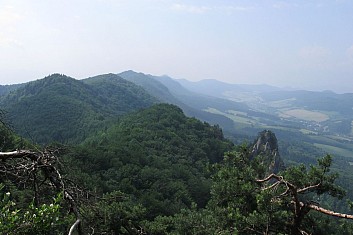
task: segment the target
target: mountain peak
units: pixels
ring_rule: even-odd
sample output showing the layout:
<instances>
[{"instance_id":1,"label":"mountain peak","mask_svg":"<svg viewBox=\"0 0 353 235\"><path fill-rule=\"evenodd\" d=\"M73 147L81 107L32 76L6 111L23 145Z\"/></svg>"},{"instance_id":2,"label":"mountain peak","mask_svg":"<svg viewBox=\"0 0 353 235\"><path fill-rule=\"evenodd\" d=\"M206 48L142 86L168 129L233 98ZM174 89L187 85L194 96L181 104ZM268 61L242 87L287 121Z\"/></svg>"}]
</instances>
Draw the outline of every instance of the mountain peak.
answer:
<instances>
[{"instance_id":1,"label":"mountain peak","mask_svg":"<svg viewBox=\"0 0 353 235\"><path fill-rule=\"evenodd\" d=\"M56 73L49 75L41 79L35 80L37 81L30 82L25 85L27 85L31 86L32 85L46 86L60 83L63 84L70 84L73 82L77 81L78 80L63 74Z\"/></svg>"},{"instance_id":2,"label":"mountain peak","mask_svg":"<svg viewBox=\"0 0 353 235\"><path fill-rule=\"evenodd\" d=\"M13 126L21 134L26 137L30 134L32 139L41 144L46 144L52 141L57 141L62 143L80 141L87 137L90 131L111 121L124 114L151 106L157 100L139 87L115 74L101 75L97 78L92 78L90 83L84 80L79 80L60 74L53 74L41 79L26 84L26 85L3 97L0 101L0 107L8 111L8 115L12 117ZM79 135L77 130L81 130Z\"/></svg>"},{"instance_id":3,"label":"mountain peak","mask_svg":"<svg viewBox=\"0 0 353 235\"><path fill-rule=\"evenodd\" d=\"M122 72L117 75L122 76L134 76L138 75L142 76L146 76L147 75L141 72L137 72L133 70L128 70L123 72Z\"/></svg>"},{"instance_id":4,"label":"mountain peak","mask_svg":"<svg viewBox=\"0 0 353 235\"><path fill-rule=\"evenodd\" d=\"M51 74L43 78L44 79L43 80L48 79L75 79L73 78L72 78L64 74L54 73L55 74ZM39 79L40 80L42 80L43 79Z\"/></svg>"}]
</instances>

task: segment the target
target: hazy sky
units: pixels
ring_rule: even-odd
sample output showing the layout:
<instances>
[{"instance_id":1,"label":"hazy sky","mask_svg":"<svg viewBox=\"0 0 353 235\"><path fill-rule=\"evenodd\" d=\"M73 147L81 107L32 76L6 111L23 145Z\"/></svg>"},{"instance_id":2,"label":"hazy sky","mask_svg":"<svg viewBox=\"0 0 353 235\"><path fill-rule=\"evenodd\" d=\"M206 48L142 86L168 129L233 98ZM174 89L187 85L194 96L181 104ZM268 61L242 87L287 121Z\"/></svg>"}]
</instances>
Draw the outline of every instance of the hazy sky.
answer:
<instances>
[{"instance_id":1,"label":"hazy sky","mask_svg":"<svg viewBox=\"0 0 353 235\"><path fill-rule=\"evenodd\" d=\"M288 86L316 90L330 89L339 92L353 92L353 0L304 0L300 1L252 0L243 1L237 0L113 0L0 0L0 84L12 84L38 79L53 73L62 73L78 79L105 73L118 73L129 69L155 75L168 75L174 78L183 78L195 81L203 79L216 79L232 83L260 84L265 83L278 86Z\"/></svg>"}]
</instances>

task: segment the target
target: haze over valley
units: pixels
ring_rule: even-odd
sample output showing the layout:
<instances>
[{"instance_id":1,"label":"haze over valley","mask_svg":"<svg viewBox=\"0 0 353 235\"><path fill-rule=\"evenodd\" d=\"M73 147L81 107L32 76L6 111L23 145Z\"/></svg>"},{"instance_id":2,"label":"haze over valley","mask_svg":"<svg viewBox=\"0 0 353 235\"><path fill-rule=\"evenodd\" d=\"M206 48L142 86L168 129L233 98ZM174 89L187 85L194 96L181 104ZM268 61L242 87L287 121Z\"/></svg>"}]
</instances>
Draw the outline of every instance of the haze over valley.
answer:
<instances>
[{"instance_id":1,"label":"haze over valley","mask_svg":"<svg viewBox=\"0 0 353 235\"><path fill-rule=\"evenodd\" d=\"M222 0L218 1L130 0L56 1L48 1L2 0L0 6L0 85L20 83L41 78L53 73L60 73L80 79L99 74L114 73L130 69L148 74L160 75L167 74L175 78L197 81L205 79L216 79L224 82L238 84L268 84L274 86L317 91L330 90L339 93L353 92L352 80L353 74L353 48L352 15L353 3L347 0L329 1L318 0L293 2L276 0L264 1L234 1Z\"/></svg>"},{"instance_id":2,"label":"haze over valley","mask_svg":"<svg viewBox=\"0 0 353 235\"><path fill-rule=\"evenodd\" d=\"M0 0L0 234L20 235L95 234L158 235L267 234L312 235L353 234L353 79L353 1L345 0L328 1L244 0L177 0L47 0Z\"/></svg>"},{"instance_id":3,"label":"haze over valley","mask_svg":"<svg viewBox=\"0 0 353 235\"><path fill-rule=\"evenodd\" d=\"M72 116L72 122L85 126L85 119L94 114L102 117L102 124L117 115L122 115L129 112L130 106L137 108L133 103L139 104L143 108L155 103L164 102L177 105L182 108L186 115L197 118L222 127L225 135L239 143L250 141L261 131L265 129L273 131L280 137L280 141L306 143L318 151L330 153L344 158L347 164L352 164L353 138L352 123L353 105L353 93L339 94L330 91L318 92L299 90L288 90L266 85L244 85L226 83L215 80L204 80L197 82L191 82L184 79L174 79L167 76L156 76L139 73L130 70L122 73L101 75L81 80L72 79L63 75L54 74L42 79L23 84L0 87L2 97L1 101L3 109L9 112L8 116L16 131L23 136L43 144L53 141L65 142L71 140L79 141L90 131L88 125L78 139L76 132L71 133L66 130L71 129L70 124L67 120L67 109L83 110ZM75 108L72 98L78 102L88 102L88 106ZM65 103L55 104L60 101L63 94L72 107L70 109ZM129 99L132 103L121 107L119 99ZM38 118L51 117L43 123L34 124ZM59 131L53 132L59 122L63 122ZM284 157L284 161L293 161L292 157ZM46 99L47 108L41 104ZM53 99L54 93L58 100ZM136 98L127 98L131 95ZM93 113L88 115L84 112ZM57 110L61 106L61 111Z\"/></svg>"}]
</instances>

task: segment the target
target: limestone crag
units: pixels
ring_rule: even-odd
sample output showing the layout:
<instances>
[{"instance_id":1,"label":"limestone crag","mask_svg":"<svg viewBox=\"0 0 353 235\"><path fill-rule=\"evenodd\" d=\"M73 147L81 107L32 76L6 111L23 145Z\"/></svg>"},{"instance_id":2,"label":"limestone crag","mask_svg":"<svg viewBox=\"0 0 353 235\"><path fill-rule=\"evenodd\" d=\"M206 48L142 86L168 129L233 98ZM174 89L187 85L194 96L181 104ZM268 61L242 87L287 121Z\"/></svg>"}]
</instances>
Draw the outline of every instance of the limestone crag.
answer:
<instances>
[{"instance_id":1,"label":"limestone crag","mask_svg":"<svg viewBox=\"0 0 353 235\"><path fill-rule=\"evenodd\" d=\"M284 169L284 163L281 157L280 156L278 149L278 144L277 139L274 133L268 130L263 130L265 131L260 132L257 139L252 146L251 152L251 156L254 157L260 155L265 156L263 162L264 164L268 165L268 173L276 173Z\"/></svg>"}]
</instances>

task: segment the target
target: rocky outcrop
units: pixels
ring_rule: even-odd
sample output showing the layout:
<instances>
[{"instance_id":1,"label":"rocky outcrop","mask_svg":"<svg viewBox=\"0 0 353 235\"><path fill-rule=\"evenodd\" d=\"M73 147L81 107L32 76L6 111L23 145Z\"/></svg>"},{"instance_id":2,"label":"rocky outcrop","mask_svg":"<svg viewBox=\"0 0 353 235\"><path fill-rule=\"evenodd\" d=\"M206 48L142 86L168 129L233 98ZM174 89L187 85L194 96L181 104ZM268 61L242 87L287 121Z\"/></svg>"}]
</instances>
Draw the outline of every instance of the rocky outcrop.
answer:
<instances>
[{"instance_id":1,"label":"rocky outcrop","mask_svg":"<svg viewBox=\"0 0 353 235\"><path fill-rule=\"evenodd\" d=\"M281 157L280 156L278 149L278 144L277 139L274 133L268 130L263 130L265 131L260 132L257 139L252 146L251 151L251 156L254 157L260 155L264 156L263 160L263 164L264 164L269 167L268 168L268 172L266 173L276 173L284 169L284 163Z\"/></svg>"}]
</instances>

